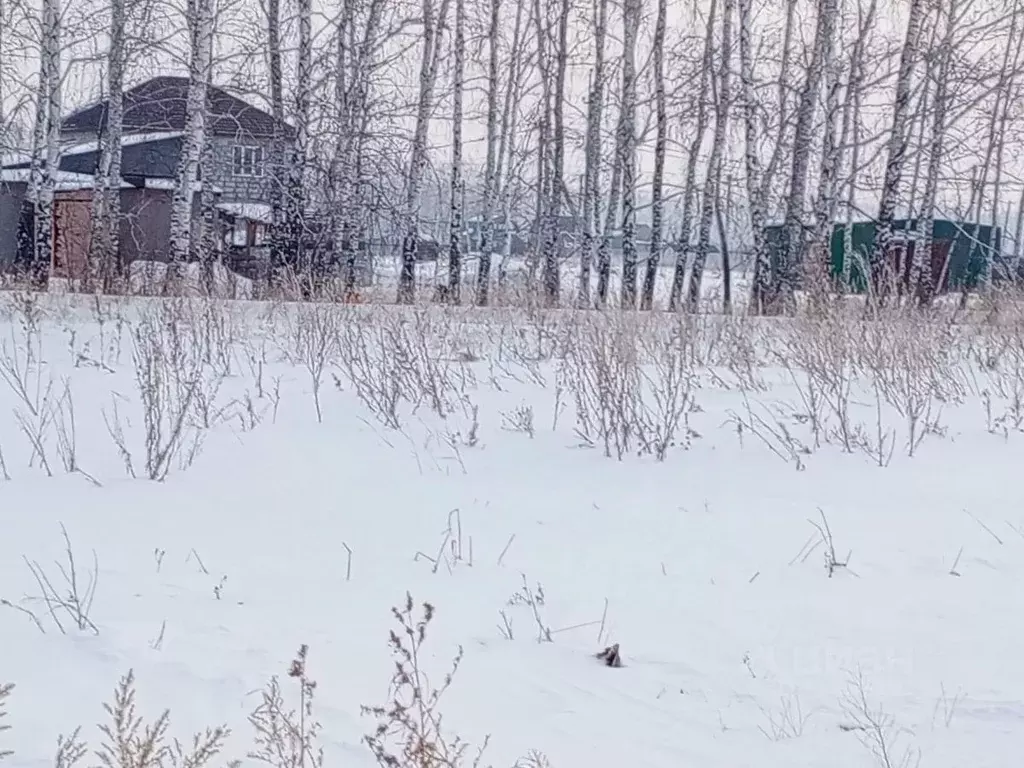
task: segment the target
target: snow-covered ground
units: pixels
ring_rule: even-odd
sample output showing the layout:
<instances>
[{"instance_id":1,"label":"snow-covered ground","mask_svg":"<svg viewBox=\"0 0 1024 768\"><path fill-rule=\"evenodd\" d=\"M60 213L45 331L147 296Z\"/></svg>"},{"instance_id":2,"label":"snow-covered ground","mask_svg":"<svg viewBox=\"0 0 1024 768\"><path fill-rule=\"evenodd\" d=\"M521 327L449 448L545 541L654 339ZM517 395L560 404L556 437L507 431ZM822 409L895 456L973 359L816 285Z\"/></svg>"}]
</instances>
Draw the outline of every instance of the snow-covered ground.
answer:
<instances>
[{"instance_id":1,"label":"snow-covered ground","mask_svg":"<svg viewBox=\"0 0 1024 768\"><path fill-rule=\"evenodd\" d=\"M387 637L408 594L435 607L420 662L437 687L461 645L463 661L440 705L445 733L488 746L482 764L505 768L537 749L557 768L867 768L871 767L1010 768L1024 755L1024 665L1020 595L1024 564L1024 494L1017 483L1024 452L1024 322L1003 315L1001 328L890 320L883 323L637 318L615 315L126 300L4 294L0 296L0 631L0 684L12 683L0 746L16 768L53 767L56 737L79 727L95 749L118 678L134 669L140 714L151 721L169 707L172 738L224 723L233 730L222 755L255 766L251 714L271 676L278 676L289 707L300 701L288 664L305 643L326 766L374 766L363 738L376 724L360 707L387 704L394 665ZM617 642L624 666L608 669L593 654ZM68 598L71 549L79 598Z\"/></svg>"}]
</instances>

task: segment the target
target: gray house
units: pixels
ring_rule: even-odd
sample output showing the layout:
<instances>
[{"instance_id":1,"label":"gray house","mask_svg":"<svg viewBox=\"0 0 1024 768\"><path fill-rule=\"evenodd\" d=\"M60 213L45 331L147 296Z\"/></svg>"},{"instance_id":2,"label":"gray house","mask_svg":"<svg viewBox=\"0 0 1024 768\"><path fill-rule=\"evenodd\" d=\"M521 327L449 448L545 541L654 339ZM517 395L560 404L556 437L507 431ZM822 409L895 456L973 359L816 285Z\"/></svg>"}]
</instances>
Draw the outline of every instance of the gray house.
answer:
<instances>
[{"instance_id":1,"label":"gray house","mask_svg":"<svg viewBox=\"0 0 1024 768\"><path fill-rule=\"evenodd\" d=\"M276 134L284 140L286 157L295 134L290 125L276 121L271 114L216 87L209 87L207 93L207 136L212 152L210 179L203 179L219 191L219 208L233 223L229 244L236 248L261 248L265 246L270 218L271 186L271 147ZM124 93L122 176L130 181L134 177L174 179L187 120L188 78L162 76L145 81ZM92 173L99 159L99 140L105 127L108 104L104 99L68 115L62 122L61 135L66 148L61 162L61 170Z\"/></svg>"},{"instance_id":2,"label":"gray house","mask_svg":"<svg viewBox=\"0 0 1024 768\"><path fill-rule=\"evenodd\" d=\"M172 195L187 122L188 78L157 77L137 85L124 93L121 185L123 214L120 261L123 267L136 260L166 261ZM271 194L271 146L277 131L285 143L286 154L294 133L290 125L277 123L269 113L212 86L207 95L207 135L212 155L210 179L201 179L201 186L210 185L218 212L218 242L228 263L266 260ZM101 157L101 138L106 127L108 103L102 100L74 112L62 120L59 172L65 186L75 186L75 195L63 194L59 183L57 199L54 270L73 274L88 248L88 191ZM16 257L18 233L24 226L22 204L27 188L29 162L22 160L0 168L0 242L11 247L0 247L0 263L12 263ZM200 216L197 197L193 215Z\"/></svg>"}]
</instances>

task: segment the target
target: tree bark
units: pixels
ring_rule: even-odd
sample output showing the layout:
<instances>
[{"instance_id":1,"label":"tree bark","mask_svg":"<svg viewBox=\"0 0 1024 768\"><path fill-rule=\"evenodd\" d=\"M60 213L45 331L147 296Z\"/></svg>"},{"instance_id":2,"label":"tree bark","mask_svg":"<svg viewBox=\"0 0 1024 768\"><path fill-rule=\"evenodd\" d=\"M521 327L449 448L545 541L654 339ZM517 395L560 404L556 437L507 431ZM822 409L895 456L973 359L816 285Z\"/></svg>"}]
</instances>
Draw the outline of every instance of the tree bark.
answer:
<instances>
[{"instance_id":1,"label":"tree bark","mask_svg":"<svg viewBox=\"0 0 1024 768\"><path fill-rule=\"evenodd\" d=\"M637 283L636 207L637 165L637 141L636 120L637 98L636 46L641 13L640 0L625 0L623 7L622 104L622 116L617 151L621 154L622 174L622 269L621 308L635 310Z\"/></svg>"},{"instance_id":2,"label":"tree bark","mask_svg":"<svg viewBox=\"0 0 1024 768\"><path fill-rule=\"evenodd\" d=\"M654 302L654 295L663 244L663 190L665 155L667 140L667 117L664 75L664 45L666 30L667 0L658 0L653 47L653 54L655 89L656 133L654 156L654 169L651 194L652 216L650 249L647 261L641 301L641 310L651 310Z\"/></svg>"},{"instance_id":3,"label":"tree bark","mask_svg":"<svg viewBox=\"0 0 1024 768\"><path fill-rule=\"evenodd\" d=\"M835 22L840 12L838 0L823 0L822 13L834 21L826 26L822 53L826 95L824 120L822 128L822 145L817 188L814 206L814 228L804 267L804 277L810 282L807 286L808 292L819 302L823 302L829 290L831 238L836 216L838 173L842 158L843 147L837 140L837 122L839 115L840 67L837 60L835 34Z\"/></svg>"},{"instance_id":4,"label":"tree bark","mask_svg":"<svg viewBox=\"0 0 1024 768\"><path fill-rule=\"evenodd\" d=\"M769 309L773 311L792 311L795 307L795 292L798 266L804 260L805 242L805 199L813 137L814 119L824 71L824 57L826 41L832 33L836 19L825 11L828 0L819 0L812 56L807 75L798 103L794 135L789 194L786 201L784 223L786 254L779 278L778 295L772 297Z\"/></svg>"},{"instance_id":5,"label":"tree bark","mask_svg":"<svg viewBox=\"0 0 1024 768\"><path fill-rule=\"evenodd\" d=\"M912 77L920 52L920 36L925 10L925 0L911 0L905 38L901 53L897 78L892 122L886 150L887 159L876 223L875 241L870 258L870 286L876 302L883 303L886 288L885 271L886 258L893 238L895 213L900 191L909 137L909 124L911 107Z\"/></svg>"},{"instance_id":6,"label":"tree bark","mask_svg":"<svg viewBox=\"0 0 1024 768\"><path fill-rule=\"evenodd\" d=\"M695 312L699 307L703 274L710 246L712 219L716 205L722 169L722 160L727 131L731 94L732 10L734 0L724 0L722 16L722 37L720 70L712 74L713 90L717 90L715 97L715 126L712 147L702 194L697 246L688 287L687 309ZM718 88L714 88L714 81L718 80Z\"/></svg>"},{"instance_id":7,"label":"tree bark","mask_svg":"<svg viewBox=\"0 0 1024 768\"><path fill-rule=\"evenodd\" d=\"M761 303L764 293L763 286L759 286L759 280L770 274L769 254L765 234L766 215L761 164L758 152L757 103L754 90L753 54L750 37L751 13L751 0L739 0L739 39L741 92L744 109L744 155L747 192L754 253L754 286L751 292L751 311L759 315L763 310Z\"/></svg>"},{"instance_id":8,"label":"tree bark","mask_svg":"<svg viewBox=\"0 0 1024 768\"><path fill-rule=\"evenodd\" d=\"M543 278L545 302L550 308L560 304L561 281L560 276L559 250L564 179L565 145L564 108L566 75L568 59L568 20L571 6L569 0L562 0L557 23L557 47L555 53L555 83L552 108L553 122L553 154L548 185L547 224L543 258Z\"/></svg>"},{"instance_id":9,"label":"tree bark","mask_svg":"<svg viewBox=\"0 0 1024 768\"><path fill-rule=\"evenodd\" d=\"M212 48L214 32L214 0L195 0L195 16L190 17L189 22L193 27L188 91L186 106L186 129L177 171L172 203L170 230L170 267L169 277L172 284L180 278L180 266L189 259L192 251L193 199L196 189L198 171L206 136L207 81L212 62Z\"/></svg>"},{"instance_id":10,"label":"tree bark","mask_svg":"<svg viewBox=\"0 0 1024 768\"><path fill-rule=\"evenodd\" d=\"M405 220L405 233L403 239L397 298L398 304L411 304L415 298L415 280L419 233L419 218L423 175L427 165L427 144L429 124L433 105L441 37L447 15L449 0L441 0L441 5L435 16L434 0L422 0L423 39L419 78L419 90L415 125L408 171L404 216Z\"/></svg>"},{"instance_id":11,"label":"tree bark","mask_svg":"<svg viewBox=\"0 0 1024 768\"><path fill-rule=\"evenodd\" d=\"M91 228L86 276L86 290L110 291L115 274L119 272L120 208L120 195L123 117L123 83L125 60L125 34L126 12L124 0L110 0L110 41L107 59L107 109L102 130L101 151L95 179L91 209Z\"/></svg>"},{"instance_id":12,"label":"tree bark","mask_svg":"<svg viewBox=\"0 0 1024 768\"><path fill-rule=\"evenodd\" d=\"M488 34L489 51L486 130L487 149L484 186L476 301L479 306L487 306L489 299L490 278L494 237L494 213L498 184L499 165L498 148L498 99L500 88L499 59L499 43L501 12L501 0L490 0L490 16Z\"/></svg>"},{"instance_id":13,"label":"tree bark","mask_svg":"<svg viewBox=\"0 0 1024 768\"><path fill-rule=\"evenodd\" d=\"M464 189L462 159L463 85L464 71L464 0L455 0L455 27L454 46L452 52L454 61L453 82L451 185L449 207L449 267L447 300L454 304L460 304L462 258L463 210Z\"/></svg>"},{"instance_id":14,"label":"tree bark","mask_svg":"<svg viewBox=\"0 0 1024 768\"><path fill-rule=\"evenodd\" d=\"M54 207L56 184L60 155L60 127L62 106L61 37L61 9L58 0L44 0L42 8L40 89L37 98L42 99L43 141L41 149L42 161L38 178L38 190L35 200L34 223L34 251L32 279L40 287L45 284L52 268L54 243Z\"/></svg>"},{"instance_id":15,"label":"tree bark","mask_svg":"<svg viewBox=\"0 0 1024 768\"><path fill-rule=\"evenodd\" d=\"M600 225L600 178L602 137L601 133L604 105L605 73L605 45L607 29L608 0L597 0L595 9L594 38L594 61L587 101L587 120L585 144L585 162L583 199L582 203L584 226L581 260L581 275L578 302L580 308L590 307L591 301L591 276L592 266L597 254Z\"/></svg>"},{"instance_id":16,"label":"tree bark","mask_svg":"<svg viewBox=\"0 0 1024 768\"><path fill-rule=\"evenodd\" d=\"M717 10L717 0L711 0L707 20L700 77L701 81L697 109L697 118L692 140L689 148L683 192L683 208L679 235L676 244L676 260L670 292L669 311L677 311L681 302L690 248L690 242L694 211L697 165L708 122L708 98L714 67L714 34Z\"/></svg>"}]
</instances>

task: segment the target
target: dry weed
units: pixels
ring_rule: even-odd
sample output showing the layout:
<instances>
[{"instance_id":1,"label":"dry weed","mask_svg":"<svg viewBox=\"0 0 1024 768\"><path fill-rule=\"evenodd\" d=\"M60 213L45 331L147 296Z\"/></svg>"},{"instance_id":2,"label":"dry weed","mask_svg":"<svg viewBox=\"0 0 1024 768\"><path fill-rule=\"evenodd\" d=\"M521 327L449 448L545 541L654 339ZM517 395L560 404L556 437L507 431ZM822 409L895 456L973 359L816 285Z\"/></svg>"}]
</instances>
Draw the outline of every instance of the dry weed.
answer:
<instances>
[{"instance_id":1,"label":"dry weed","mask_svg":"<svg viewBox=\"0 0 1024 768\"><path fill-rule=\"evenodd\" d=\"M460 646L450 669L439 687L431 684L424 668L424 649L429 625L434 615L434 607L428 603L423 604L420 616L416 617L412 594L407 594L404 606L392 610L397 626L390 634L389 643L395 664L395 672L392 678L389 704L382 706L362 707L363 713L376 721L376 727L363 739L382 768L458 768L479 766L488 740L471 758L469 744L457 736L448 734L443 727L440 700L452 684L464 654Z\"/></svg>"},{"instance_id":2,"label":"dry weed","mask_svg":"<svg viewBox=\"0 0 1024 768\"><path fill-rule=\"evenodd\" d=\"M255 731L255 749L247 756L259 763L277 768L321 768L323 764L323 749L316 745L321 724L314 718L314 699L316 684L307 674L308 646L302 644L289 668L288 677L296 681L298 688L298 709L289 709L285 702L278 678L273 676L262 693L262 703L249 715L249 721Z\"/></svg>"},{"instance_id":3,"label":"dry weed","mask_svg":"<svg viewBox=\"0 0 1024 768\"><path fill-rule=\"evenodd\" d=\"M55 584L49 573L35 560L24 559L38 586L40 594L33 599L43 604L50 618L61 634L66 634L65 620L79 630L99 634L98 627L90 617L98 583L98 560L96 552L92 550L92 565L88 572L81 574L70 538L65 526L61 523L61 530L64 546L64 561L55 561L56 570L61 580Z\"/></svg>"},{"instance_id":4,"label":"dry weed","mask_svg":"<svg viewBox=\"0 0 1024 768\"><path fill-rule=\"evenodd\" d=\"M913 734L906 729L898 727L894 718L881 707L874 708L869 704L865 681L859 672L852 676L840 703L848 722L841 726L843 730L854 732L862 744L873 756L879 768L917 768L921 760L921 752L911 746L902 746L903 739Z\"/></svg>"},{"instance_id":5,"label":"dry weed","mask_svg":"<svg viewBox=\"0 0 1024 768\"><path fill-rule=\"evenodd\" d=\"M7 715L6 703L14 688L13 684L0 683L0 735L11 729L3 722ZM14 752L0 748L0 760L10 757Z\"/></svg>"},{"instance_id":6,"label":"dry weed","mask_svg":"<svg viewBox=\"0 0 1024 768\"><path fill-rule=\"evenodd\" d=\"M130 670L120 681L114 692L112 701L103 705L111 721L99 727L104 738L97 753L102 768L208 768L221 752L231 731L225 726L220 726L195 734L187 746L175 739L169 741L170 713L167 709L153 722L147 724L136 711L136 694L134 673ZM227 763L232 768L238 768L240 762ZM71 742L77 741L73 735Z\"/></svg>"}]
</instances>

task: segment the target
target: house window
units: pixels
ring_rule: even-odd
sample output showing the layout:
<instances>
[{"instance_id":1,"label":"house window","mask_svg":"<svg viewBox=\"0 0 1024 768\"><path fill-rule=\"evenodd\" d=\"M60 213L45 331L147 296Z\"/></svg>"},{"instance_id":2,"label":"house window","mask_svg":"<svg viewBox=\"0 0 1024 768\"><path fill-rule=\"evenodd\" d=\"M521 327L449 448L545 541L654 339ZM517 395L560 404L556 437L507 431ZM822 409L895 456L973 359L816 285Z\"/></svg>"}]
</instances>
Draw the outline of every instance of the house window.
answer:
<instances>
[{"instance_id":1,"label":"house window","mask_svg":"<svg viewBox=\"0 0 1024 768\"><path fill-rule=\"evenodd\" d=\"M252 176L259 177L263 176L263 151L262 147L243 146L233 146L233 175L240 176Z\"/></svg>"}]
</instances>

